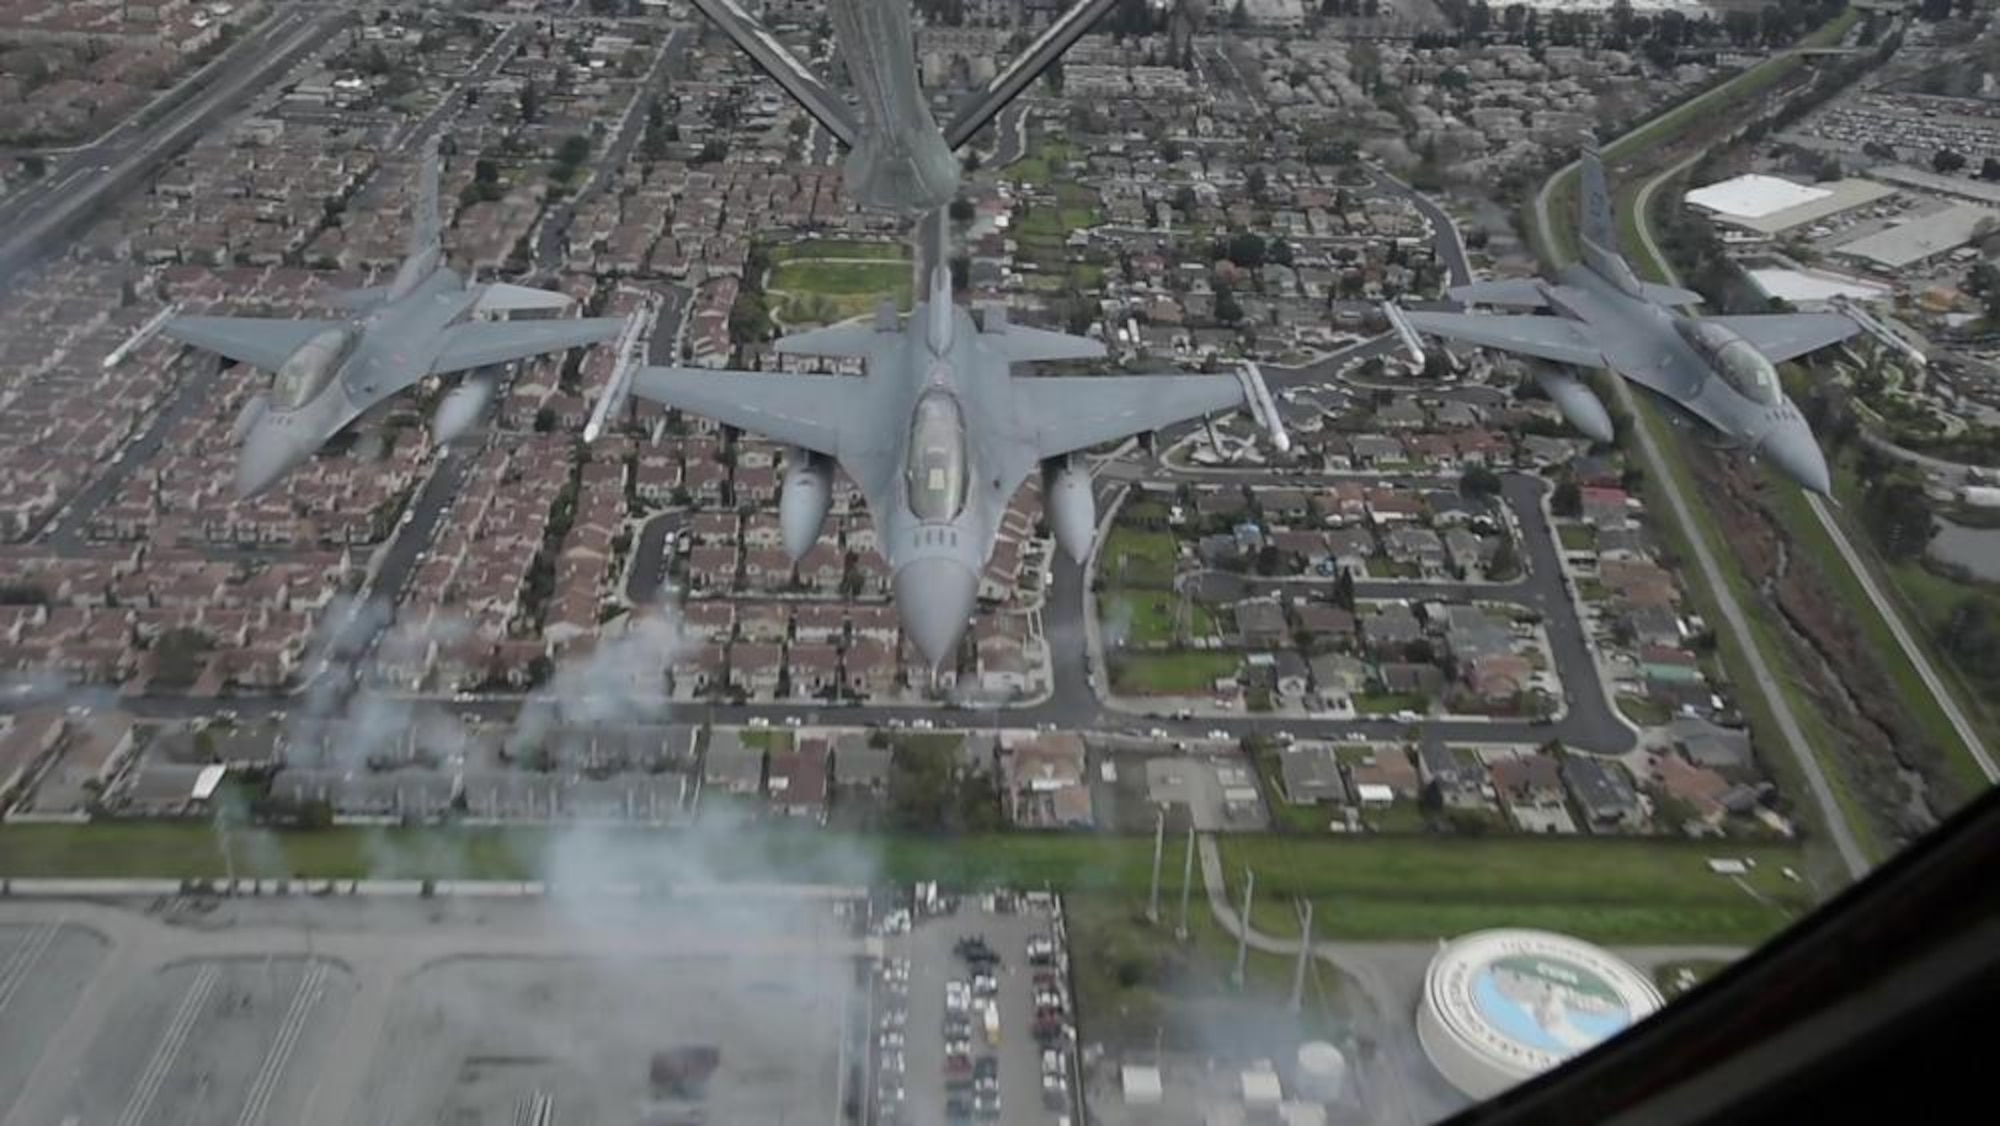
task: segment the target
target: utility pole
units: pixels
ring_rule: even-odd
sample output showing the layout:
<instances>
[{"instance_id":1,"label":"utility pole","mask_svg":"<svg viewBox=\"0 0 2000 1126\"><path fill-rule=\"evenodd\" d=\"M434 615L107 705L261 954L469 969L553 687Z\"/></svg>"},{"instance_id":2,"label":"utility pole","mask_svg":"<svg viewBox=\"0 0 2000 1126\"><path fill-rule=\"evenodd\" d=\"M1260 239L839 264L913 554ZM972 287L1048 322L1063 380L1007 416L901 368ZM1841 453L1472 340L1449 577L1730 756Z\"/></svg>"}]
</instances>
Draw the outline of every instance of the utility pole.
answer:
<instances>
[{"instance_id":1,"label":"utility pole","mask_svg":"<svg viewBox=\"0 0 2000 1126\"><path fill-rule=\"evenodd\" d=\"M1239 989L1245 984L1247 968L1247 940L1251 925L1251 908L1254 895L1255 874L1253 870L1246 867L1246 881L1243 905L1239 918L1238 934L1239 938L1237 958L1232 980Z\"/></svg>"},{"instance_id":2,"label":"utility pole","mask_svg":"<svg viewBox=\"0 0 2000 1126\"><path fill-rule=\"evenodd\" d=\"M1303 901L1301 939L1289 1007L1291 1012L1298 1013L1302 1010L1303 994L1308 965L1312 954L1313 937L1312 933L1313 915L1313 902L1308 899Z\"/></svg>"},{"instance_id":3,"label":"utility pole","mask_svg":"<svg viewBox=\"0 0 2000 1126\"><path fill-rule=\"evenodd\" d=\"M1165 808L1156 809L1156 829L1152 864L1150 894L1146 916L1149 924L1157 925L1159 921L1159 898L1163 843Z\"/></svg>"},{"instance_id":4,"label":"utility pole","mask_svg":"<svg viewBox=\"0 0 2000 1126\"><path fill-rule=\"evenodd\" d=\"M1184 943L1187 939L1189 932L1189 910L1196 844L1195 829L1191 822L1188 830L1181 891L1179 922L1176 931L1176 938Z\"/></svg>"}]
</instances>

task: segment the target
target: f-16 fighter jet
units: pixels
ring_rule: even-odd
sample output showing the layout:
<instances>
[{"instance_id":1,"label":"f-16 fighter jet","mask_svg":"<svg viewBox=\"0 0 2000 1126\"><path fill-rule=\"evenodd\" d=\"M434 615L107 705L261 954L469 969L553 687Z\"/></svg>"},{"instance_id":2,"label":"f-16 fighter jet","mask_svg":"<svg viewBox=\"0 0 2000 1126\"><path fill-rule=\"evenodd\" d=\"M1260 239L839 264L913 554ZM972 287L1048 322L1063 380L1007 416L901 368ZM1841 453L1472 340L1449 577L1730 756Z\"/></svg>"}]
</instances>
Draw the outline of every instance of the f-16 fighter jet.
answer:
<instances>
[{"instance_id":1,"label":"f-16 fighter jet","mask_svg":"<svg viewBox=\"0 0 2000 1126\"><path fill-rule=\"evenodd\" d=\"M167 316L144 329L276 374L270 392L253 397L235 423L234 437L242 446L234 488L238 496L248 498L268 488L366 410L430 376L466 371L599 342L616 336L626 324L622 318L566 318L492 323L475 315L503 311L564 309L572 300L563 294L505 284L472 284L444 265L438 204L439 158L433 143L420 172L418 212L406 256L390 285L341 292L336 303L351 312L342 320L196 316ZM448 441L476 416L493 387L489 381L470 381L447 397L438 414L439 439Z\"/></svg>"},{"instance_id":2,"label":"f-16 fighter jet","mask_svg":"<svg viewBox=\"0 0 2000 1126\"><path fill-rule=\"evenodd\" d=\"M1825 494L1830 486L1827 464L1808 424L1783 391L1774 365L1844 340L1864 330L1854 319L1835 313L1691 317L1678 311L1702 300L1691 291L1639 281L1618 249L1610 197L1598 151L1587 146L1581 157L1580 229L1581 261L1564 267L1555 283L1526 279L1476 283L1449 291L1459 302L1547 310L1555 315L1489 315L1388 309L1392 320L1420 332L1585 368L1608 368L1770 462L1808 491ZM1571 423L1593 439L1609 441L1613 428L1602 404L1584 384L1567 374L1543 375L1543 385Z\"/></svg>"},{"instance_id":3,"label":"f-16 fighter jet","mask_svg":"<svg viewBox=\"0 0 2000 1126\"><path fill-rule=\"evenodd\" d=\"M863 359L864 377L646 368L632 376L630 393L789 445L780 513L785 550L796 561L814 544L828 506L836 463L856 482L876 523L878 543L893 572L893 592L904 630L935 668L953 663L1006 507L1030 472L1044 472L1050 520L1060 549L1079 561L1088 553L1096 522L1089 472L1074 452L1244 405L1272 431L1277 448L1287 448L1271 399L1256 374L1016 378L1009 369L1015 363L1101 358L1106 351L1096 340L1011 324L999 310L988 310L983 327L953 301L949 267L933 258L927 297L902 324L892 303L884 303L873 321L818 328L778 340L778 352Z\"/></svg>"},{"instance_id":4,"label":"f-16 fighter jet","mask_svg":"<svg viewBox=\"0 0 2000 1126\"><path fill-rule=\"evenodd\" d=\"M909 0L828 0L834 39L860 102L860 116L792 54L737 0L694 0L698 7L835 137L851 150L844 169L847 191L866 206L905 212L924 212L947 204L958 191L960 169L953 153L1002 110L1111 7L1114 0L1083 0L1055 20L1014 62L1000 72L941 130L920 85L914 54Z\"/></svg>"}]
</instances>

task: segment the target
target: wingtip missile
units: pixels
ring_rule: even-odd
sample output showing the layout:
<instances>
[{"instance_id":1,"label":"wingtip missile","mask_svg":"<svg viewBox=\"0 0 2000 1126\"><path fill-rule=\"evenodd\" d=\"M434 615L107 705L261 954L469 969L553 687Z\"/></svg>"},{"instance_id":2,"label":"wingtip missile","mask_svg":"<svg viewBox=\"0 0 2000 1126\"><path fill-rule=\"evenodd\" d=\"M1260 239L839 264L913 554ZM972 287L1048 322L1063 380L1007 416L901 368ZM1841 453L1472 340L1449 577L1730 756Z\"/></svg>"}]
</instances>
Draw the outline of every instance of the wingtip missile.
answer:
<instances>
[{"instance_id":1,"label":"wingtip missile","mask_svg":"<svg viewBox=\"0 0 2000 1126\"><path fill-rule=\"evenodd\" d=\"M1265 383L1259 365L1246 361L1238 368L1238 378L1242 385L1247 405L1253 420L1266 431L1275 449L1282 454L1291 450L1291 442L1275 402Z\"/></svg>"},{"instance_id":2,"label":"wingtip missile","mask_svg":"<svg viewBox=\"0 0 2000 1126\"><path fill-rule=\"evenodd\" d=\"M107 371L122 363L132 353L153 339L180 310L181 304L176 301L158 312L108 355L102 365Z\"/></svg>"},{"instance_id":3,"label":"wingtip missile","mask_svg":"<svg viewBox=\"0 0 2000 1126\"><path fill-rule=\"evenodd\" d=\"M586 443L594 443L607 428L611 416L623 404L640 361L640 344L646 327L658 310L650 303L630 315L618 340L613 368L604 390L584 427L583 438Z\"/></svg>"},{"instance_id":4,"label":"wingtip missile","mask_svg":"<svg viewBox=\"0 0 2000 1126\"><path fill-rule=\"evenodd\" d=\"M1414 365L1420 369L1427 365L1427 358L1420 339L1400 308L1392 302L1384 301L1381 307L1392 329L1396 333L1408 352Z\"/></svg>"}]
</instances>

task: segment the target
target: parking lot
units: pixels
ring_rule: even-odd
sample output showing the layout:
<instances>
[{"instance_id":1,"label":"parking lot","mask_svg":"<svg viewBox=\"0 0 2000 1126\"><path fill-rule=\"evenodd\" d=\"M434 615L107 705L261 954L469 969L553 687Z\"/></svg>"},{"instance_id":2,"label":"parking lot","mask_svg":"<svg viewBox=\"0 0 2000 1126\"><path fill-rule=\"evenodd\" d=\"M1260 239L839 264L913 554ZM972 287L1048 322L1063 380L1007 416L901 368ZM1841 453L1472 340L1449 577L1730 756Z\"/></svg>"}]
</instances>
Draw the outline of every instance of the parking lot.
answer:
<instances>
[{"instance_id":1,"label":"parking lot","mask_svg":"<svg viewBox=\"0 0 2000 1126\"><path fill-rule=\"evenodd\" d=\"M1004 895L962 900L955 911L919 918L909 932L893 937L885 946L888 981L877 986L875 1005L876 1122L936 1126L963 1120L1028 1125L1068 1122L1067 1101L1073 1074L1070 1004L1052 902ZM1037 1040L1037 1013L1063 1012L1060 1022L1044 1021L1048 1047ZM1047 1068L1062 1076L1053 1091L1045 1091L1045 1051ZM1030 942L1046 942L1041 959L1030 961ZM997 1037L988 1034L988 1008L997 1013ZM979 941L996 961L984 964L976 955Z\"/></svg>"},{"instance_id":2,"label":"parking lot","mask_svg":"<svg viewBox=\"0 0 2000 1126\"><path fill-rule=\"evenodd\" d=\"M305 1120L307 1098L321 1058L330 1048L356 987L352 974L323 959L272 957L191 960L165 966L126 992L91 1046L83 1073L92 1079L72 1085L57 1120L135 1126L144 1123L255 1123Z\"/></svg>"},{"instance_id":3,"label":"parking lot","mask_svg":"<svg viewBox=\"0 0 2000 1126\"><path fill-rule=\"evenodd\" d=\"M48 1042L47 1030L67 1021L81 993L102 965L110 946L101 936L82 927L54 921L38 925L0 925L0 1117L15 1100Z\"/></svg>"}]
</instances>

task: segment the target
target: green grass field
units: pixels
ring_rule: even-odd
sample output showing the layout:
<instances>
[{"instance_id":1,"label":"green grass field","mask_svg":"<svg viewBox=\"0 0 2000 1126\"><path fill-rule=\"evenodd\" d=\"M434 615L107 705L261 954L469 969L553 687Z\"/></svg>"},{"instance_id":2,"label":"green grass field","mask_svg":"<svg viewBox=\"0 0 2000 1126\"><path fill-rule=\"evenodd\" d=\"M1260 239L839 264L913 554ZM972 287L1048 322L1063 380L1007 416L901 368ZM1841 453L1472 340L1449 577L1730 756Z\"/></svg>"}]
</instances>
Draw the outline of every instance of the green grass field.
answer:
<instances>
[{"instance_id":1,"label":"green grass field","mask_svg":"<svg viewBox=\"0 0 2000 1126\"><path fill-rule=\"evenodd\" d=\"M1781 878L1777 869L1801 863L1797 847L1648 840L1232 837L1221 846L1232 880L1246 862L1256 866L1260 896L1280 905L1296 894L1321 903L1322 934L1333 937L1420 940L1490 925L1539 925L1611 942L1750 942L1769 934L1783 918L1701 864L1708 856L1755 857L1754 888L1791 911L1810 905L1804 888ZM1022 833L952 839L860 834L771 826L695 836L662 830L432 829L359 828L235 834L236 869L243 876L526 879L542 876L558 842L584 839L700 858L720 878L766 878L774 870L804 882L939 880L949 886L971 888L999 885L1143 897L1150 874L1151 837ZM225 872L215 833L202 822L0 826L0 876L217 878Z\"/></svg>"},{"instance_id":2,"label":"green grass field","mask_svg":"<svg viewBox=\"0 0 2000 1126\"><path fill-rule=\"evenodd\" d=\"M1608 943L1757 943L1812 906L1808 888L1781 875L1782 868L1801 866L1801 852L1797 847L1590 838L1561 840L1532 837L1474 839L1418 836L1387 838L1230 837L1221 844L1232 896L1240 895L1244 866L1255 869L1258 901L1252 914L1260 929L1281 935L1297 934L1290 901L1299 895L1315 900L1316 931L1324 937L1361 940L1434 939L1494 926L1540 927ZM1779 907L1760 902L1731 881L1705 870L1708 857L1754 857L1753 888Z\"/></svg>"},{"instance_id":3,"label":"green grass field","mask_svg":"<svg viewBox=\"0 0 2000 1126\"><path fill-rule=\"evenodd\" d=\"M1216 679L1233 675L1240 665L1240 657L1234 653L1190 652L1133 655L1120 662L1114 670L1114 690L1122 694L1188 696L1209 694Z\"/></svg>"},{"instance_id":4,"label":"green grass field","mask_svg":"<svg viewBox=\"0 0 2000 1126\"><path fill-rule=\"evenodd\" d=\"M1178 640L1173 626L1178 598L1168 592L1134 591L1106 595L1100 605L1101 616L1107 624L1124 623L1127 643L1135 645L1171 644ZM1198 604L1190 603L1188 610L1188 637L1193 638L1212 636L1217 631L1210 611Z\"/></svg>"},{"instance_id":5,"label":"green grass field","mask_svg":"<svg viewBox=\"0 0 2000 1126\"><path fill-rule=\"evenodd\" d=\"M1168 533L1146 532L1123 526L1114 526L1099 554L1098 569L1109 585L1167 590L1172 589L1178 550L1176 539Z\"/></svg>"},{"instance_id":6,"label":"green grass field","mask_svg":"<svg viewBox=\"0 0 2000 1126\"><path fill-rule=\"evenodd\" d=\"M836 259L908 260L910 251L908 246L901 242L879 242L838 239L808 239L771 246L769 254L773 264L795 260Z\"/></svg>"},{"instance_id":7,"label":"green grass field","mask_svg":"<svg viewBox=\"0 0 2000 1126\"><path fill-rule=\"evenodd\" d=\"M1571 525L1562 525L1559 530L1560 543L1565 550L1574 551L1593 551L1597 545L1597 532L1595 528L1587 525Z\"/></svg>"},{"instance_id":8,"label":"green grass field","mask_svg":"<svg viewBox=\"0 0 2000 1126\"><path fill-rule=\"evenodd\" d=\"M1649 698L1627 695L1620 695L1615 698L1618 709L1627 719L1642 726L1658 726L1667 723L1671 718L1671 712L1665 704Z\"/></svg>"},{"instance_id":9,"label":"green grass field","mask_svg":"<svg viewBox=\"0 0 2000 1126\"><path fill-rule=\"evenodd\" d=\"M871 262L834 262L812 259L801 259L781 263L773 268L766 286L768 290L802 294L822 294L832 296L865 295L872 299L880 295L907 292L910 285L910 268L901 261Z\"/></svg>"}]
</instances>

